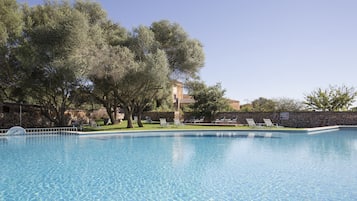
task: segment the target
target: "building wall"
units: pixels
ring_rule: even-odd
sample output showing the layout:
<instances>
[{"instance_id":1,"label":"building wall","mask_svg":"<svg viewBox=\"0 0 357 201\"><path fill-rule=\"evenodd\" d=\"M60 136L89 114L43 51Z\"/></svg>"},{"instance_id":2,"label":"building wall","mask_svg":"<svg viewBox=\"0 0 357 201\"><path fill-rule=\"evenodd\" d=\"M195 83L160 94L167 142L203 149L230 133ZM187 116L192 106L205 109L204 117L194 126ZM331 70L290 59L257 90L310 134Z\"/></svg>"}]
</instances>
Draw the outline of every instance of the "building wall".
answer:
<instances>
[{"instance_id":1,"label":"building wall","mask_svg":"<svg viewBox=\"0 0 357 201\"><path fill-rule=\"evenodd\" d=\"M176 112L180 110L181 103L183 99L183 83L178 81L173 81L172 84L172 96L173 104Z\"/></svg>"},{"instance_id":2,"label":"building wall","mask_svg":"<svg viewBox=\"0 0 357 201\"><path fill-rule=\"evenodd\" d=\"M172 95L173 101L175 105L176 110L178 110L184 106L194 102L193 98L186 94L184 94L183 86L184 86L182 82L177 81L173 81L172 90ZM234 110L239 111L240 109L240 102L236 100L228 99L227 99L229 104Z\"/></svg>"},{"instance_id":3,"label":"building wall","mask_svg":"<svg viewBox=\"0 0 357 201\"><path fill-rule=\"evenodd\" d=\"M229 99L228 101L230 106L235 110L238 111L240 110L240 101L234 100Z\"/></svg>"},{"instance_id":4,"label":"building wall","mask_svg":"<svg viewBox=\"0 0 357 201\"><path fill-rule=\"evenodd\" d=\"M177 81L173 81L172 92L172 97L175 102L175 98L176 99L182 100L183 98L183 83Z\"/></svg>"}]
</instances>

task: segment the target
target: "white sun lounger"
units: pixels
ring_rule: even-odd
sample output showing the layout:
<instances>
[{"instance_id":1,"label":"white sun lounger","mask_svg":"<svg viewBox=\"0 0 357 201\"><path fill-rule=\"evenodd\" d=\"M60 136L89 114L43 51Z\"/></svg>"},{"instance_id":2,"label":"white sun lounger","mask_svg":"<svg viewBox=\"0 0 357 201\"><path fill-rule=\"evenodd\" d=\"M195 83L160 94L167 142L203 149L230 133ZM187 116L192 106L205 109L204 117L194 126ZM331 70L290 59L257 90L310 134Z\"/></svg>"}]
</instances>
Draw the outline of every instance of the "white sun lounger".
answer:
<instances>
[{"instance_id":1,"label":"white sun lounger","mask_svg":"<svg viewBox=\"0 0 357 201\"><path fill-rule=\"evenodd\" d=\"M254 120L255 119L249 118L246 119L246 120L248 124L249 127L257 127L257 125Z\"/></svg>"},{"instance_id":2,"label":"white sun lounger","mask_svg":"<svg viewBox=\"0 0 357 201\"><path fill-rule=\"evenodd\" d=\"M166 120L166 118L160 118L160 126L162 127L166 127L168 124Z\"/></svg>"},{"instance_id":3,"label":"white sun lounger","mask_svg":"<svg viewBox=\"0 0 357 201\"><path fill-rule=\"evenodd\" d=\"M273 127L274 126L278 127L278 124L276 124L272 123L271 119L266 119L264 118L263 120L265 124L265 126L269 127Z\"/></svg>"}]
</instances>

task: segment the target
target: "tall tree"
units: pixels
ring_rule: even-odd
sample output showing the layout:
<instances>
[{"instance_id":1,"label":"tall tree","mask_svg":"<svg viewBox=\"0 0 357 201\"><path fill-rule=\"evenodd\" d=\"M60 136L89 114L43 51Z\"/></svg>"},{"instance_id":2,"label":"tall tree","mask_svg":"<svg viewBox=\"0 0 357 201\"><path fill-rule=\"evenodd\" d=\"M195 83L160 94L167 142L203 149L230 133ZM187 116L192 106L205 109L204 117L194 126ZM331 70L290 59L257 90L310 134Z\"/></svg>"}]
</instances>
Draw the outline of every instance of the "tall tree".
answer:
<instances>
[{"instance_id":1,"label":"tall tree","mask_svg":"<svg viewBox=\"0 0 357 201\"><path fill-rule=\"evenodd\" d=\"M151 106L155 100L165 99L167 97L170 84L168 77L169 71L165 53L161 50L157 50L157 52L152 54L146 55L145 61L141 63L142 67L142 70L136 74L139 81L135 83L139 85L139 90L141 91L140 95L134 101L134 102L138 117L138 123L139 127L143 127L142 121L142 114L145 108Z\"/></svg>"},{"instance_id":2,"label":"tall tree","mask_svg":"<svg viewBox=\"0 0 357 201\"><path fill-rule=\"evenodd\" d=\"M354 101L355 97L357 96L357 92L356 91L353 87L348 87L343 85L341 86L330 86L329 88L323 89L319 88L313 91L309 94L305 96L305 102L304 102L307 107L312 110L323 111L347 111Z\"/></svg>"},{"instance_id":3,"label":"tall tree","mask_svg":"<svg viewBox=\"0 0 357 201\"><path fill-rule=\"evenodd\" d=\"M27 88L33 102L42 106L42 112L47 118L57 126L67 125L68 123L65 113L74 98L74 92L82 83L84 65L77 59L82 57L82 51L86 48L88 28L88 22L84 16L78 11L72 8L70 4L65 2L61 3L47 1L44 5L32 7L24 7L24 13L25 25L23 34L24 39L21 45L21 49L19 57L24 70L29 73L27 79L23 79L23 87Z\"/></svg>"},{"instance_id":4,"label":"tall tree","mask_svg":"<svg viewBox=\"0 0 357 201\"><path fill-rule=\"evenodd\" d=\"M109 76L112 72L121 68L120 61L116 60L120 51L120 46L127 42L128 35L127 31L119 25L107 19L106 12L102 9L98 3L86 1L76 1L74 7L86 17L89 27L88 36L90 40L83 52L82 56L77 60L81 60L84 65L88 67L87 72L88 85L89 91L86 92L93 98L89 99L92 100L103 105L106 109L109 117L112 123L117 123L117 117L116 117L119 104L118 100L114 96L114 87L116 86L112 81L119 78L117 75L113 77Z\"/></svg>"},{"instance_id":5,"label":"tall tree","mask_svg":"<svg viewBox=\"0 0 357 201\"><path fill-rule=\"evenodd\" d=\"M159 42L159 48L165 51L167 56L172 78L178 78L187 77L192 78L196 77L201 67L203 67L205 58L202 44L198 40L189 38L188 34L186 33L180 25L175 23L171 23L165 19L161 21L152 23L151 28L155 35L155 39Z\"/></svg>"},{"instance_id":6,"label":"tall tree","mask_svg":"<svg viewBox=\"0 0 357 201\"><path fill-rule=\"evenodd\" d=\"M204 116L206 120L213 120L218 112L222 111L229 107L228 101L224 97L225 91L226 90L222 89L220 82L212 86L206 86L205 82L199 81L191 81L186 83L188 89L189 95L193 97L196 102L190 106L195 114L200 116Z\"/></svg>"},{"instance_id":7,"label":"tall tree","mask_svg":"<svg viewBox=\"0 0 357 201\"><path fill-rule=\"evenodd\" d=\"M168 87L169 79L168 81L169 71L166 54L163 50L158 49L158 44L154 37L154 33L148 27L140 26L134 30L129 41L129 47L135 54L135 59L138 64L139 62L139 68L132 72L126 78L125 83L123 83L121 91L122 96L119 98L125 107L124 107L128 121L127 127L133 127L131 120L134 110L136 110L138 117L138 123L140 127L142 127L141 118L144 108L152 104L154 100L160 99L163 91L165 91ZM135 93L129 93L125 86L129 87L128 89L137 91ZM130 87L125 84L130 82ZM122 97L125 93L127 97Z\"/></svg>"},{"instance_id":8,"label":"tall tree","mask_svg":"<svg viewBox=\"0 0 357 201\"><path fill-rule=\"evenodd\" d=\"M134 55L128 48L120 46L115 46L115 47L107 45L97 50L91 65L91 71L89 74L89 78L93 85L93 96L101 103L106 107L108 115L113 123L116 122L115 114L118 106L123 106L123 102L118 98L124 97L131 94L126 94L122 93L122 89L128 85L124 79L128 79L126 75L134 71L138 68L138 64L139 63L135 62ZM128 90L134 90L133 88L129 88ZM128 87L131 87L129 84Z\"/></svg>"}]
</instances>

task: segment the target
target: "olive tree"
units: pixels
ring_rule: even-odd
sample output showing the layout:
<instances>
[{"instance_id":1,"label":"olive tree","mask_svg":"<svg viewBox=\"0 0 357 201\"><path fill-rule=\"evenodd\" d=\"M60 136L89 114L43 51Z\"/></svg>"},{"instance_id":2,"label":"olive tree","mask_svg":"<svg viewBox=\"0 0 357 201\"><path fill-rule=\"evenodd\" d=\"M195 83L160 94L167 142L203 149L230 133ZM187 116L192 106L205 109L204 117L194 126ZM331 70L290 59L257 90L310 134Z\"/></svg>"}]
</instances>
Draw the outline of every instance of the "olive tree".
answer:
<instances>
[{"instance_id":1,"label":"olive tree","mask_svg":"<svg viewBox=\"0 0 357 201\"><path fill-rule=\"evenodd\" d=\"M176 23L171 23L166 20L156 22L152 23L150 28L155 35L155 39L159 42L159 48L165 51L168 61L171 72L171 76L174 78L187 77L192 78L196 77L201 67L203 67L205 58L202 44L198 40L190 38L188 35L180 25Z\"/></svg>"},{"instance_id":2,"label":"olive tree","mask_svg":"<svg viewBox=\"0 0 357 201\"><path fill-rule=\"evenodd\" d=\"M344 85L340 86L330 86L329 88L323 89L319 88L313 91L309 94L305 95L305 100L304 104L311 110L322 111L345 111L349 109L352 105L357 94L356 90L352 87L348 87Z\"/></svg>"},{"instance_id":3,"label":"olive tree","mask_svg":"<svg viewBox=\"0 0 357 201\"><path fill-rule=\"evenodd\" d=\"M83 71L84 67L78 58L82 57L82 52L86 47L88 28L88 22L83 14L76 10L68 3L45 2L45 4L29 8L25 6L23 10L24 14L24 25L23 38L20 44L18 56L24 72L28 75L27 78L22 80L22 87L27 90L27 94L33 103L41 106L42 112L47 118L57 126L68 125L68 120L65 115L65 112L72 103L74 93L82 83Z\"/></svg>"},{"instance_id":4,"label":"olive tree","mask_svg":"<svg viewBox=\"0 0 357 201\"><path fill-rule=\"evenodd\" d=\"M158 43L155 39L154 34L151 30L144 26L140 26L134 30L129 41L129 47L135 54L135 60L139 65L139 67L126 76L126 82L122 83L122 88L119 90L121 93L119 97L124 108L128 121L127 127L131 128L132 126L131 118L135 110L138 116L138 123L141 128L143 126L141 119L143 110L155 100L163 98L162 96L169 86L169 71L166 53L162 50L158 48Z\"/></svg>"},{"instance_id":5,"label":"olive tree","mask_svg":"<svg viewBox=\"0 0 357 201\"><path fill-rule=\"evenodd\" d=\"M105 107L110 118L112 123L116 123L116 117L117 109L120 105L118 98L120 94L117 92L123 87L121 84L123 79L126 74L130 73L131 69L136 69L138 65L134 59L134 55L128 48L120 46L112 46L108 45L101 48L96 49L95 53L94 58L91 62L91 69L88 75L92 85L92 95L95 99Z\"/></svg>"}]
</instances>

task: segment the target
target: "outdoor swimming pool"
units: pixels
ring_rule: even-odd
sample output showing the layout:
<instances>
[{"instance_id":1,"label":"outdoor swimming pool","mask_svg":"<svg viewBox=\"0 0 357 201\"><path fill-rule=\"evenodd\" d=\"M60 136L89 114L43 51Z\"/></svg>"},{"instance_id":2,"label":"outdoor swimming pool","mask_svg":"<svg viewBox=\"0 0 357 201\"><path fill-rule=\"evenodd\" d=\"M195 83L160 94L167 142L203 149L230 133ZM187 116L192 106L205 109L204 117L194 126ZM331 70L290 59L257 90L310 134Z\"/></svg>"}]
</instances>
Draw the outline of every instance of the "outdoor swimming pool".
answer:
<instances>
[{"instance_id":1,"label":"outdoor swimming pool","mask_svg":"<svg viewBox=\"0 0 357 201\"><path fill-rule=\"evenodd\" d=\"M357 200L357 130L342 130L310 135L303 133L292 134L273 132L271 138L263 132L250 133L229 131L221 132L180 132L160 133L158 137L151 137L159 133L145 133L150 137L145 137L143 133L134 133L135 137L123 137L119 135L63 136L22 136L0 137L0 200ZM170 138L162 136L169 134Z\"/></svg>"}]
</instances>

